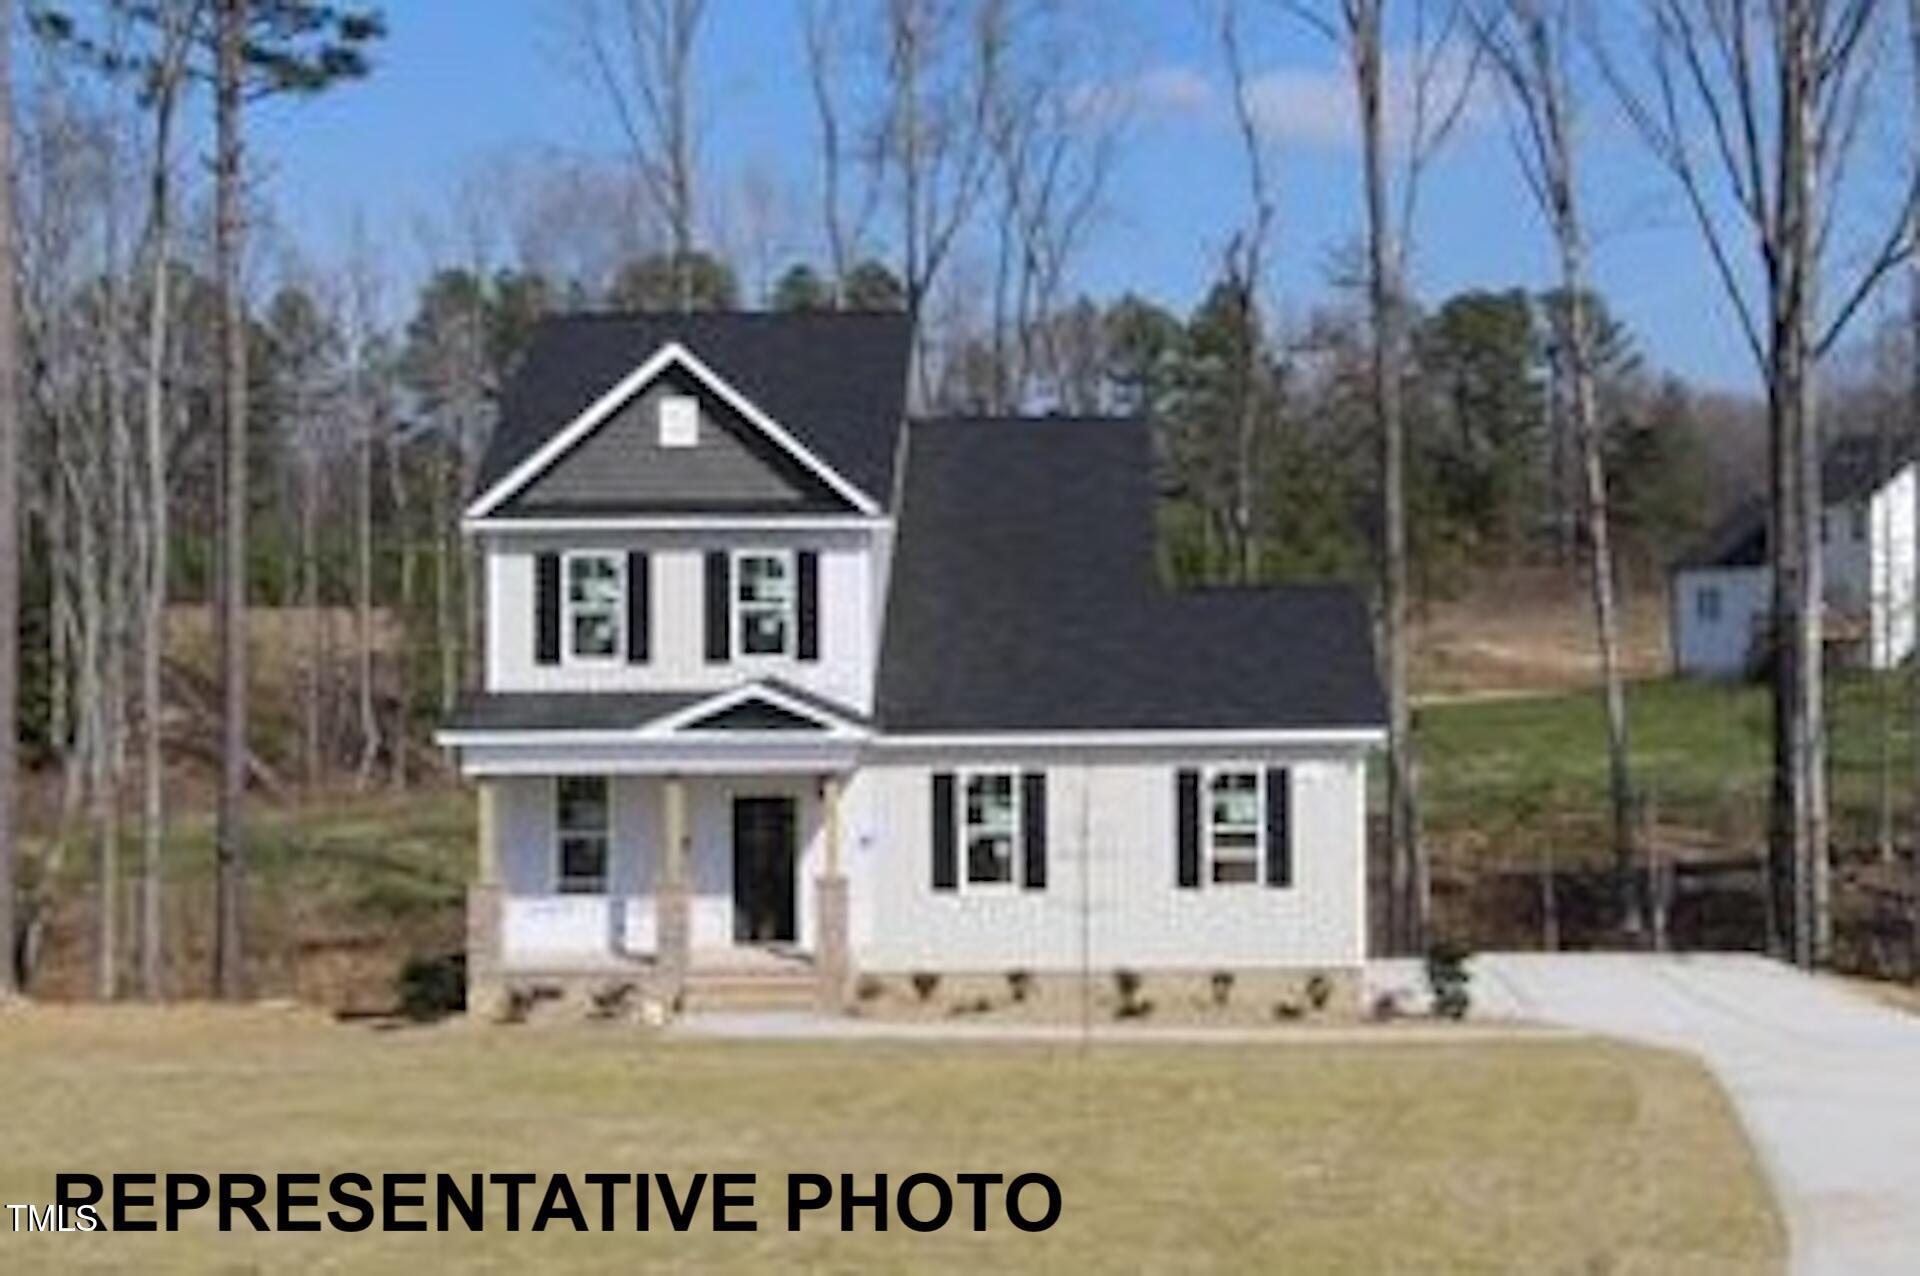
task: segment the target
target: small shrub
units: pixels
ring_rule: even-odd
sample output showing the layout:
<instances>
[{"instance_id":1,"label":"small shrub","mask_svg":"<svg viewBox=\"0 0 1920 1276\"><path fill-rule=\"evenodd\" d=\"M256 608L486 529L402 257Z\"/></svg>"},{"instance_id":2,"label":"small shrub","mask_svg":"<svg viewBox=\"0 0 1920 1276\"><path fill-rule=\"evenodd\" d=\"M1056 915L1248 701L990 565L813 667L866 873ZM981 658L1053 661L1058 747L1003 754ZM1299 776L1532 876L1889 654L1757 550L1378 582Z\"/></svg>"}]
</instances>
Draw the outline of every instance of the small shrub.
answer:
<instances>
[{"instance_id":1,"label":"small shrub","mask_svg":"<svg viewBox=\"0 0 1920 1276\"><path fill-rule=\"evenodd\" d=\"M396 980L396 994L400 1013L410 1019L421 1022L436 1020L449 1014L463 1012L466 1007L466 960L463 952L431 956L415 956L405 962Z\"/></svg>"},{"instance_id":2,"label":"small shrub","mask_svg":"<svg viewBox=\"0 0 1920 1276\"><path fill-rule=\"evenodd\" d=\"M1307 979L1304 990L1308 1005L1317 1013L1325 1010L1330 1002L1334 991L1331 979L1323 972L1315 971Z\"/></svg>"},{"instance_id":3,"label":"small shrub","mask_svg":"<svg viewBox=\"0 0 1920 1276\"><path fill-rule=\"evenodd\" d=\"M1273 1009L1274 1017L1279 1020L1288 1021L1295 1021L1301 1019L1305 1013L1305 1009L1300 1003L1289 1000L1283 1000L1276 1003Z\"/></svg>"},{"instance_id":4,"label":"small shrub","mask_svg":"<svg viewBox=\"0 0 1920 1276\"><path fill-rule=\"evenodd\" d=\"M1138 971L1123 968L1115 971L1114 981L1119 1003L1116 1014L1120 1018L1139 1018L1151 1013L1153 1002L1139 996L1144 982Z\"/></svg>"},{"instance_id":5,"label":"small shrub","mask_svg":"<svg viewBox=\"0 0 1920 1276\"><path fill-rule=\"evenodd\" d=\"M1011 971L1006 976L1010 996L1014 1003L1024 1003L1028 998L1032 990L1033 976L1030 971L1020 969Z\"/></svg>"},{"instance_id":6,"label":"small shrub","mask_svg":"<svg viewBox=\"0 0 1920 1276\"><path fill-rule=\"evenodd\" d=\"M1471 975L1466 963L1471 953L1463 945L1443 940L1431 945L1426 958L1426 976L1430 991L1432 1013L1437 1017L1458 1020L1465 1018L1472 1004L1469 988Z\"/></svg>"},{"instance_id":7,"label":"small shrub","mask_svg":"<svg viewBox=\"0 0 1920 1276\"><path fill-rule=\"evenodd\" d=\"M979 1015L988 1013L994 1008L990 999L984 994L956 1002L950 1008L950 1014L957 1016Z\"/></svg>"},{"instance_id":8,"label":"small shrub","mask_svg":"<svg viewBox=\"0 0 1920 1276\"><path fill-rule=\"evenodd\" d=\"M910 981L920 1002L926 1003L931 1001L940 984L940 975L934 972L918 971L910 975Z\"/></svg>"},{"instance_id":9,"label":"small shrub","mask_svg":"<svg viewBox=\"0 0 1920 1276\"><path fill-rule=\"evenodd\" d=\"M1382 991L1374 997L1369 1010L1370 1017L1373 1021L1383 1023L1392 1021L1401 1015L1401 1007L1397 994L1391 991Z\"/></svg>"},{"instance_id":10,"label":"small shrub","mask_svg":"<svg viewBox=\"0 0 1920 1276\"><path fill-rule=\"evenodd\" d=\"M855 995L857 1000L863 1003L870 1003L879 999L885 991L884 983L875 975L868 974L858 977L855 986Z\"/></svg>"},{"instance_id":11,"label":"small shrub","mask_svg":"<svg viewBox=\"0 0 1920 1276\"><path fill-rule=\"evenodd\" d=\"M590 996L589 1018L601 1021L615 1020L624 1016L638 990L637 985L631 982L620 982L595 989Z\"/></svg>"},{"instance_id":12,"label":"small shrub","mask_svg":"<svg viewBox=\"0 0 1920 1276\"><path fill-rule=\"evenodd\" d=\"M515 986L508 989L497 1020L501 1024L523 1024L528 1021L536 1004L543 998L543 991L537 987Z\"/></svg>"},{"instance_id":13,"label":"small shrub","mask_svg":"<svg viewBox=\"0 0 1920 1276\"><path fill-rule=\"evenodd\" d=\"M1216 1008L1225 1008L1229 1004L1236 977L1232 971L1222 970L1213 973L1210 978L1211 1000Z\"/></svg>"}]
</instances>

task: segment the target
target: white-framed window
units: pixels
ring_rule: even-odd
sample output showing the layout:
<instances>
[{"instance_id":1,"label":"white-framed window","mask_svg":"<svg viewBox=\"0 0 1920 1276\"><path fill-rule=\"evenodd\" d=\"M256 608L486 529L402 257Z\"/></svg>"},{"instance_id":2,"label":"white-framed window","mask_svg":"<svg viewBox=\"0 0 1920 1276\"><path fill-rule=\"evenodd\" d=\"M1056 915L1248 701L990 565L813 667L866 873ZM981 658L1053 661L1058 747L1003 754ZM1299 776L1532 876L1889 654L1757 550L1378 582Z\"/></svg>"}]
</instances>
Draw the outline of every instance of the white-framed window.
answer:
<instances>
[{"instance_id":1,"label":"white-framed window","mask_svg":"<svg viewBox=\"0 0 1920 1276\"><path fill-rule=\"evenodd\" d=\"M1257 884L1260 880L1265 837L1264 774L1258 767L1215 768L1206 773L1203 823L1204 843L1208 865L1206 880L1216 884Z\"/></svg>"},{"instance_id":2,"label":"white-framed window","mask_svg":"<svg viewBox=\"0 0 1920 1276\"><path fill-rule=\"evenodd\" d=\"M564 556L564 600L563 617L566 655L570 661L592 663L620 660L623 650L625 619L625 555L609 551L573 551Z\"/></svg>"},{"instance_id":3,"label":"white-framed window","mask_svg":"<svg viewBox=\"0 0 1920 1276\"><path fill-rule=\"evenodd\" d=\"M556 890L563 894L600 894L606 892L611 834L611 783L605 776L565 776L555 779L555 810Z\"/></svg>"},{"instance_id":4,"label":"white-framed window","mask_svg":"<svg viewBox=\"0 0 1920 1276\"><path fill-rule=\"evenodd\" d=\"M1710 585L1703 585L1697 588L1695 598L1697 619L1706 623L1718 623L1722 613L1722 596L1718 586Z\"/></svg>"},{"instance_id":5,"label":"white-framed window","mask_svg":"<svg viewBox=\"0 0 1920 1276\"><path fill-rule=\"evenodd\" d=\"M797 574L794 554L789 550L736 550L733 560L733 606L734 650L744 658L792 657L796 652L797 618Z\"/></svg>"},{"instance_id":6,"label":"white-framed window","mask_svg":"<svg viewBox=\"0 0 1920 1276\"><path fill-rule=\"evenodd\" d=\"M1009 771L964 772L960 778L959 842L963 863L962 881L969 887L1012 886L1017 880L1022 849L1019 774Z\"/></svg>"},{"instance_id":7,"label":"white-framed window","mask_svg":"<svg viewBox=\"0 0 1920 1276\"><path fill-rule=\"evenodd\" d=\"M657 401L659 447L673 449L697 447L699 439L699 402L691 395L665 395Z\"/></svg>"}]
</instances>

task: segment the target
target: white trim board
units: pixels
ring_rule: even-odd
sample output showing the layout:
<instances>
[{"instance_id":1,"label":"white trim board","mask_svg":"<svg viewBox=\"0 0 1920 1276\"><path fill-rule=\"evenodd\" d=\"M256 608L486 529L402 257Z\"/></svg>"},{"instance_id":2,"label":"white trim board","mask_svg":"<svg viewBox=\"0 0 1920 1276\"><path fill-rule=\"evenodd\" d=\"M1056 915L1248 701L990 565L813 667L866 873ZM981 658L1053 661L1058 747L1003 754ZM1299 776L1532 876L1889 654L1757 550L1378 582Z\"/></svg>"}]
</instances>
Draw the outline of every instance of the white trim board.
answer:
<instances>
[{"instance_id":1,"label":"white trim board","mask_svg":"<svg viewBox=\"0 0 1920 1276\"><path fill-rule=\"evenodd\" d=\"M501 533L555 533L653 531L871 531L889 526L891 521L883 516L845 515L773 515L713 514L693 515L516 518L512 517L462 518L462 530L470 534Z\"/></svg>"},{"instance_id":2,"label":"white trim board","mask_svg":"<svg viewBox=\"0 0 1920 1276\"><path fill-rule=\"evenodd\" d=\"M889 750L933 749L958 751L988 749L1001 750L1028 748L1063 749L1083 748L1230 747L1265 746L1287 748L1319 748L1368 749L1383 746L1387 738L1384 726L1310 729L1166 729L900 734L876 735L871 742L874 748Z\"/></svg>"},{"instance_id":3,"label":"white trim board","mask_svg":"<svg viewBox=\"0 0 1920 1276\"><path fill-rule=\"evenodd\" d=\"M708 390L866 516L878 516L879 504L840 475L676 340L669 341L478 497L464 510L463 521L469 524L482 520L552 465L659 376L671 364L678 364Z\"/></svg>"}]
</instances>

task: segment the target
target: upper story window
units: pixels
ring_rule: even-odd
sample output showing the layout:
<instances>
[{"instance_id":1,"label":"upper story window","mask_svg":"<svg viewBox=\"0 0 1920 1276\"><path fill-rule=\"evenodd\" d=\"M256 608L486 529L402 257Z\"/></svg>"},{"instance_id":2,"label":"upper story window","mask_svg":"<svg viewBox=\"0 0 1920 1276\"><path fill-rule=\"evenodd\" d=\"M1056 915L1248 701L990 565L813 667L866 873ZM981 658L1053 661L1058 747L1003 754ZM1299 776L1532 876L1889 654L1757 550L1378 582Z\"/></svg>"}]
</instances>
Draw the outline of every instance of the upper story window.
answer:
<instances>
[{"instance_id":1,"label":"upper story window","mask_svg":"<svg viewBox=\"0 0 1920 1276\"><path fill-rule=\"evenodd\" d=\"M685 395L665 395L658 402L658 443L661 448L694 448L699 443L699 407L697 398Z\"/></svg>"},{"instance_id":2,"label":"upper story window","mask_svg":"<svg viewBox=\"0 0 1920 1276\"><path fill-rule=\"evenodd\" d=\"M1714 623L1720 619L1722 608L1722 600L1719 586L1703 585L1698 588L1695 598L1697 618L1703 622Z\"/></svg>"},{"instance_id":3,"label":"upper story window","mask_svg":"<svg viewBox=\"0 0 1920 1276\"><path fill-rule=\"evenodd\" d=\"M796 653L796 577L794 555L788 551L743 550L736 553L734 561L734 626L737 652L746 657L791 657Z\"/></svg>"},{"instance_id":4,"label":"upper story window","mask_svg":"<svg viewBox=\"0 0 1920 1276\"><path fill-rule=\"evenodd\" d=\"M1849 507L1852 539L1856 542L1865 542L1868 538L1868 524L1869 512L1867 504L1863 502L1857 502Z\"/></svg>"},{"instance_id":5,"label":"upper story window","mask_svg":"<svg viewBox=\"0 0 1920 1276\"><path fill-rule=\"evenodd\" d=\"M1216 884L1253 884L1260 880L1264 804L1261 772L1254 768L1211 771L1207 781L1205 844L1210 866L1209 879Z\"/></svg>"},{"instance_id":6,"label":"upper story window","mask_svg":"<svg viewBox=\"0 0 1920 1276\"><path fill-rule=\"evenodd\" d=\"M556 780L556 808L557 890L561 893L602 893L606 892L611 826L610 784L605 776L562 776Z\"/></svg>"},{"instance_id":7,"label":"upper story window","mask_svg":"<svg viewBox=\"0 0 1920 1276\"><path fill-rule=\"evenodd\" d=\"M1018 788L1014 772L979 772L966 775L964 781L960 832L968 885L1012 884L1015 879L1015 863L1019 850Z\"/></svg>"},{"instance_id":8,"label":"upper story window","mask_svg":"<svg viewBox=\"0 0 1920 1276\"><path fill-rule=\"evenodd\" d=\"M612 552L582 551L568 554L565 559L565 616L566 652L571 660L589 662L620 659L622 643L625 556Z\"/></svg>"}]
</instances>

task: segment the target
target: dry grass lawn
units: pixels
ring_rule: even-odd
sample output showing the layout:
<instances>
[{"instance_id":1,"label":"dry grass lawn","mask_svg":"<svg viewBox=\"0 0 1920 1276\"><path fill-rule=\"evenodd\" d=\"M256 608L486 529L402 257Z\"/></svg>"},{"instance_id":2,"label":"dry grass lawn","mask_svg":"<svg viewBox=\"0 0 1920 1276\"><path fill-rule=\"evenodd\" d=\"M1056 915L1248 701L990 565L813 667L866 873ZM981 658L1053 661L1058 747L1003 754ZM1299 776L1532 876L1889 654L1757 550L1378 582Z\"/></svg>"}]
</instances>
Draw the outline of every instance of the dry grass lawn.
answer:
<instances>
[{"instance_id":1,"label":"dry grass lawn","mask_svg":"<svg viewBox=\"0 0 1920 1276\"><path fill-rule=\"evenodd\" d=\"M55 1171L573 1171L757 1171L761 1231L687 1234L218 1234L204 1217L177 1235L0 1236L0 1269L18 1271L734 1270L751 1264L843 1270L1762 1272L1781 1269L1783 1229L1724 1097L1695 1065L1678 1057L1586 1040L1355 1045L1011 1047L906 1044L690 1044L587 1024L511 1029L459 1025L383 1032L323 1022L298 1011L47 1009L0 1013L0 1067L14 1096L0 1138L0 1202L49 1200ZM838 1233L828 1215L796 1235L783 1230L784 1174L1047 1171L1062 1184L1065 1214L1048 1234L1017 1233L996 1209L988 1231Z\"/></svg>"}]
</instances>

